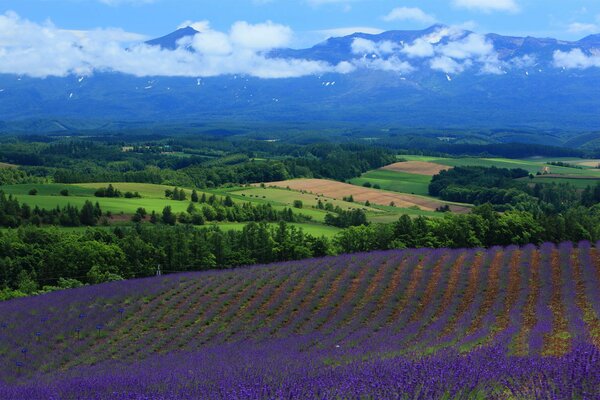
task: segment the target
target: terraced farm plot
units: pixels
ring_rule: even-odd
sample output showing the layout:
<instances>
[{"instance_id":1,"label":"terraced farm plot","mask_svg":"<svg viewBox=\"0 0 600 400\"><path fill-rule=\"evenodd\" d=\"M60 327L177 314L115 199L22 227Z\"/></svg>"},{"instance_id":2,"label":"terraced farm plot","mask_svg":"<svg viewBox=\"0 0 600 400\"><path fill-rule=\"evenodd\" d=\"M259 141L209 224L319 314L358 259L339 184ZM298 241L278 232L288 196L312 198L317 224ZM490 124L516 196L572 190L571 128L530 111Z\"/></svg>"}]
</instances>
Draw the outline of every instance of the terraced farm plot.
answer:
<instances>
[{"instance_id":1,"label":"terraced farm plot","mask_svg":"<svg viewBox=\"0 0 600 400\"><path fill-rule=\"evenodd\" d=\"M106 284L0 303L0 398L15 399L77 398L112 399L151 398L179 399L350 398L394 398L595 399L600 390L600 251L584 241L577 246L570 244L464 250L432 249L402 250L349 255L221 271L184 274Z\"/></svg>"},{"instance_id":2,"label":"terraced farm plot","mask_svg":"<svg viewBox=\"0 0 600 400\"><path fill-rule=\"evenodd\" d=\"M347 196L353 196L354 200L358 202L364 202L368 201L373 204L385 205L386 206L392 203L397 207L405 208L416 207L425 211L432 211L447 203L430 198L366 188L340 182L320 179L299 179L277 182L270 182L265 185L284 188L288 187L293 190L304 191L317 195L321 195L336 199L340 199ZM455 205L450 205L453 212L468 212L469 208L465 206Z\"/></svg>"}]
</instances>

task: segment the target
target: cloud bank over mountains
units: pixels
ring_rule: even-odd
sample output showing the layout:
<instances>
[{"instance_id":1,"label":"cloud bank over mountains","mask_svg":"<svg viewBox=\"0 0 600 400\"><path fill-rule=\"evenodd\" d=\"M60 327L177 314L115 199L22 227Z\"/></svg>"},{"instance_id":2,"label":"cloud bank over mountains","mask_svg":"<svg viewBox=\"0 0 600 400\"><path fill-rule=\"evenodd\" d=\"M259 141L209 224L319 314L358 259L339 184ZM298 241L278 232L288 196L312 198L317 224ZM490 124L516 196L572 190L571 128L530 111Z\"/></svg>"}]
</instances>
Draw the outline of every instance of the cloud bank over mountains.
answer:
<instances>
[{"instance_id":1,"label":"cloud bank over mountains","mask_svg":"<svg viewBox=\"0 0 600 400\"><path fill-rule=\"evenodd\" d=\"M257 25L242 21L234 23L226 33L212 29L207 21L194 22L186 21L183 25L193 27L199 33L182 38L172 50L144 43L145 37L116 29L108 29L89 31L74 31L62 30L51 23L35 24L11 12L0 15L0 73L22 75L38 78L73 75L88 76L98 72L117 72L141 77L153 76L207 77L239 74L262 78L289 78L330 73L346 74L361 69L381 70L407 74L426 68L448 74L460 74L467 70L482 74L503 74L513 68L522 68L535 63L535 55L517 57L510 59L502 58L488 37L456 27L439 26L431 32L412 41L373 40L363 37L355 37L352 41L347 59L336 63L303 58L275 57L270 55L272 50L288 47L295 33L288 27L269 21ZM578 70L600 66L600 52L585 52L579 48L565 52L559 50L553 53L553 67ZM416 13L414 9L402 8L388 16L396 19L409 18L425 20L432 17ZM511 11L511 0L494 4ZM475 1L460 1L461 6L483 4Z\"/></svg>"}]
</instances>

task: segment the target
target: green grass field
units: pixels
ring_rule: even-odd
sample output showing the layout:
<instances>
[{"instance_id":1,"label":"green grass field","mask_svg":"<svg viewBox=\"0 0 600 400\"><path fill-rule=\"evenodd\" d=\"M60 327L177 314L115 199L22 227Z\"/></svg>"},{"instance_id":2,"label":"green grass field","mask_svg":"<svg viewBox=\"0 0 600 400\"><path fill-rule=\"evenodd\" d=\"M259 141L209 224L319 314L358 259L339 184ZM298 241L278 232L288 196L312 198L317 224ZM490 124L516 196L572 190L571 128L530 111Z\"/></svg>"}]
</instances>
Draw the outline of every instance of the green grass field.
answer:
<instances>
[{"instance_id":1,"label":"green grass field","mask_svg":"<svg viewBox=\"0 0 600 400\"><path fill-rule=\"evenodd\" d=\"M396 192L414 194L426 196L428 195L428 187L432 177L427 176L386 170L375 170L364 173L361 177L353 179L348 182L361 187L366 181L373 185L378 184L382 189Z\"/></svg>"},{"instance_id":2,"label":"green grass field","mask_svg":"<svg viewBox=\"0 0 600 400\"><path fill-rule=\"evenodd\" d=\"M123 192L139 192L142 198L99 198L94 196L94 192L99 188L108 186L108 183L90 183L86 184L33 184L11 185L2 186L1 190L8 194L14 195L20 202L25 203L33 207L48 208L63 207L69 204L80 207L88 200L99 203L103 211L109 211L114 214L133 214L140 207L145 208L147 212L161 212L165 206L170 205L175 213L186 211L191 193L190 189L184 189L188 196L188 201L174 201L165 197L164 191L173 187L161 185L130 183L119 183L112 185ZM65 189L69 191L69 196L60 196L60 191ZM29 195L30 190L36 188L38 195Z\"/></svg>"},{"instance_id":3,"label":"green grass field","mask_svg":"<svg viewBox=\"0 0 600 400\"><path fill-rule=\"evenodd\" d=\"M27 184L2 186L1 190L8 194L15 196L19 201L32 207L38 207L48 209L70 205L82 207L86 201L98 202L104 212L109 212L115 215L123 214L128 215L134 214L139 207L144 207L149 214L153 211L160 213L166 205L170 205L175 213L185 212L190 204L191 189L184 189L188 195L188 201L176 201L165 198L164 191L173 187L160 185L129 183L117 183L112 185L123 192L139 192L142 198L99 198L94 196L95 191L99 188L108 186L108 183L88 183L86 184ZM311 207L317 204L314 196L280 189L244 188L231 188L212 191L198 192L200 197L204 192L208 196L214 194L221 198L229 194L236 203L248 202L256 204L271 204L276 211L291 207L293 200L299 199L303 201L304 205L303 209L294 209L294 213L309 217L316 223L300 224L306 232L315 235L333 236L339 229L319 224L323 222L328 212ZM391 212L347 202L324 199L347 209L355 207L360 207L368 211L368 215L392 215ZM240 229L246 224L240 223L223 225L224 228ZM69 196L63 196L59 193L65 189L69 191ZM30 190L36 188L38 195L29 195ZM394 220L398 218L400 214L394 213Z\"/></svg>"},{"instance_id":4,"label":"green grass field","mask_svg":"<svg viewBox=\"0 0 600 400\"><path fill-rule=\"evenodd\" d=\"M559 183L566 183L570 184L574 186L578 189L582 190L589 186L593 187L600 183L600 178L594 179L569 178L551 177L539 176L534 179L531 183L540 183L544 184ZM525 180L529 181L526 177Z\"/></svg>"},{"instance_id":5,"label":"green grass field","mask_svg":"<svg viewBox=\"0 0 600 400\"><path fill-rule=\"evenodd\" d=\"M229 192L232 195L240 196L246 201L254 199L265 200L273 204L281 205L289 207L292 207L295 200L299 200L303 202L304 207L316 207L318 204L319 197L312 194L284 189L274 188L241 188L241 190ZM325 203L330 203L343 209L347 210L356 208L360 208L372 212L378 212L376 208L368 207L355 203L332 199L325 197L320 197L321 201Z\"/></svg>"},{"instance_id":6,"label":"green grass field","mask_svg":"<svg viewBox=\"0 0 600 400\"><path fill-rule=\"evenodd\" d=\"M341 229L335 227L317 224L305 223L292 223L288 225L292 225L302 229L306 233L316 237L324 236L330 238L336 235ZM244 223L221 223L215 225L225 231L229 230L240 231L243 229L246 224ZM278 225L277 223L272 223L268 225L274 226ZM205 225L199 228L211 226L212 225Z\"/></svg>"}]
</instances>

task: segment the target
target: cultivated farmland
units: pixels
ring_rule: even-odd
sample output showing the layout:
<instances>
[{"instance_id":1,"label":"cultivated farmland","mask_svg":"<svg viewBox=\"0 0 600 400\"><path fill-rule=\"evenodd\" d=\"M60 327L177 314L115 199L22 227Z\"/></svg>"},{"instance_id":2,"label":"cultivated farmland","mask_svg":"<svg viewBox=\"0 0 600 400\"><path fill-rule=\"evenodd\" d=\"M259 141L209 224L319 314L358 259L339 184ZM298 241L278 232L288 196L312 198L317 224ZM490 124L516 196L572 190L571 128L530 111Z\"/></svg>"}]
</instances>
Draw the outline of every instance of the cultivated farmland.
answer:
<instances>
[{"instance_id":1,"label":"cultivated farmland","mask_svg":"<svg viewBox=\"0 0 600 400\"><path fill-rule=\"evenodd\" d=\"M384 170L414 174L430 176L437 175L442 171L450 169L450 167L437 164L432 162L418 161L406 161L389 165L382 168Z\"/></svg>"},{"instance_id":2,"label":"cultivated farmland","mask_svg":"<svg viewBox=\"0 0 600 400\"><path fill-rule=\"evenodd\" d=\"M434 211L445 204L444 202L430 198L419 196L385 191L362 187L330 180L318 179L297 179L285 181L266 183L267 186L281 187L299 191L303 191L336 199L341 199L347 196L353 196L354 200L360 202L364 202L368 201L373 204L385 205L386 206L392 203L397 207L407 208L414 207L427 211ZM457 205L450 205L453 212L468 212L469 208L465 206Z\"/></svg>"},{"instance_id":3,"label":"cultivated farmland","mask_svg":"<svg viewBox=\"0 0 600 400\"><path fill-rule=\"evenodd\" d=\"M585 241L576 246L570 244L463 250L423 249L359 254L245 268L234 271L210 271L107 284L0 303L0 398L213 399L399 398L594 399L600 391L600 252Z\"/></svg>"}]
</instances>

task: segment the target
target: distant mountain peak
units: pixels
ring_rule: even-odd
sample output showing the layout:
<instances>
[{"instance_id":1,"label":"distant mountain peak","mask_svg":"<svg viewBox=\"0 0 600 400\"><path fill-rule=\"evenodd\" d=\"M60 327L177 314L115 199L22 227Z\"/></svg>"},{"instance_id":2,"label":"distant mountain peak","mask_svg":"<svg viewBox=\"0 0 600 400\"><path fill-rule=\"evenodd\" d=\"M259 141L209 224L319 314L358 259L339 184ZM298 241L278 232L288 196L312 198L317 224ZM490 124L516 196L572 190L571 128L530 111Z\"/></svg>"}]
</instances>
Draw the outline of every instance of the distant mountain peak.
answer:
<instances>
[{"instance_id":1,"label":"distant mountain peak","mask_svg":"<svg viewBox=\"0 0 600 400\"><path fill-rule=\"evenodd\" d=\"M155 39L146 42L146 44L154 46L159 46L165 49L173 50L177 48L177 42L182 39L186 37L193 36L200 32L189 26L181 28L165 36Z\"/></svg>"},{"instance_id":2,"label":"distant mountain peak","mask_svg":"<svg viewBox=\"0 0 600 400\"><path fill-rule=\"evenodd\" d=\"M592 34L578 41L578 43L590 45L596 45L600 46L600 34Z\"/></svg>"}]
</instances>

